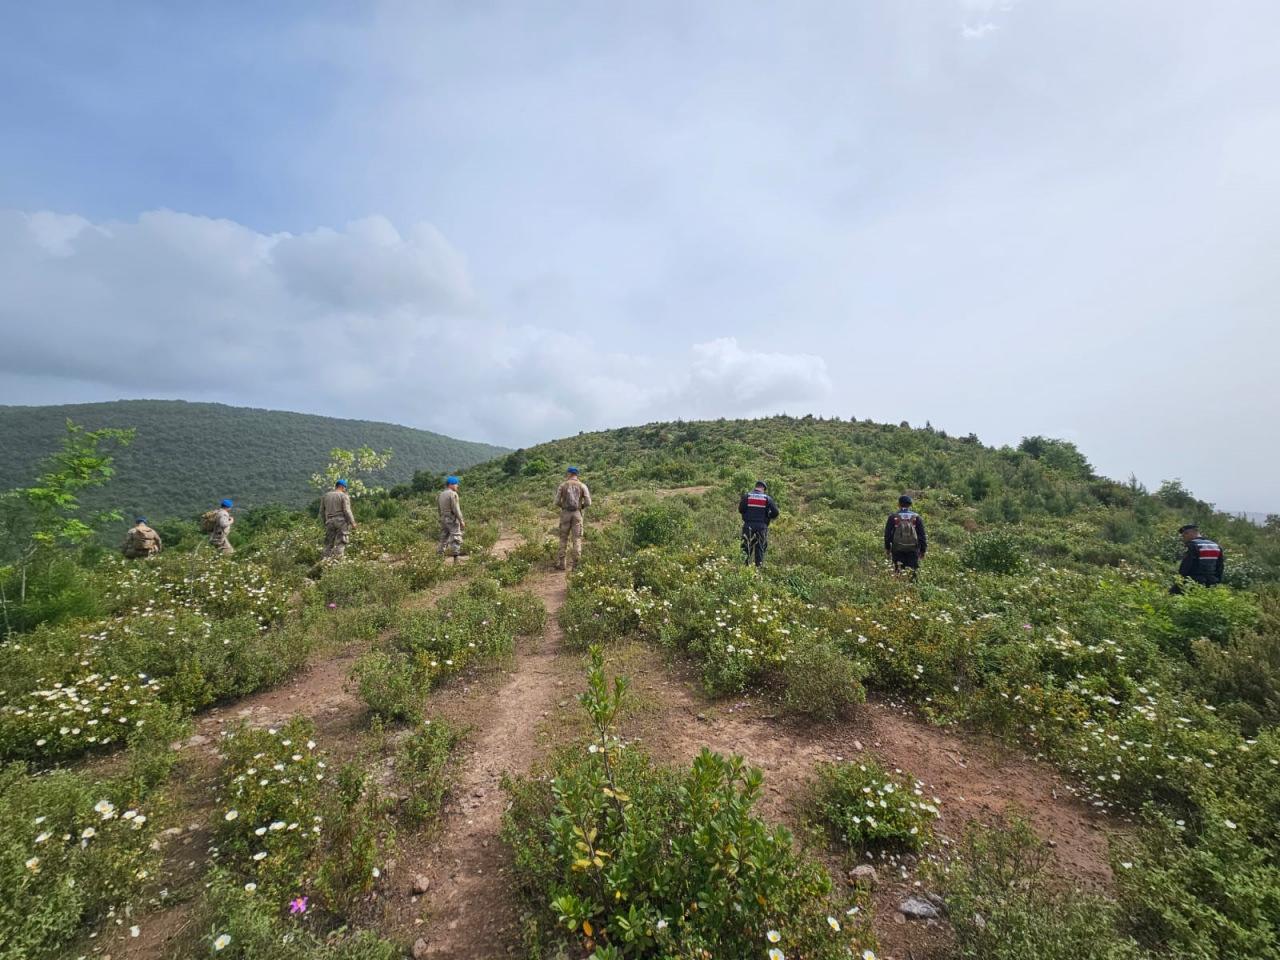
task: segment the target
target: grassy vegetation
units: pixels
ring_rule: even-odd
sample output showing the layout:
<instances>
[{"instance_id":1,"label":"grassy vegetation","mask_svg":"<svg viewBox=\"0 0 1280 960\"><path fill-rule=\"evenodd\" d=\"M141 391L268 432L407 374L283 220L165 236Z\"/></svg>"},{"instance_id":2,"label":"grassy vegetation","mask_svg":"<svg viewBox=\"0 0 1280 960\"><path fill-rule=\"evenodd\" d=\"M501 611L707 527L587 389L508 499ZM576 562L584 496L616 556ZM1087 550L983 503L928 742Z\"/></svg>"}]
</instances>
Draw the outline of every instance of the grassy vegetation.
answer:
<instances>
[{"instance_id":1,"label":"grassy vegetation","mask_svg":"<svg viewBox=\"0 0 1280 960\"><path fill-rule=\"evenodd\" d=\"M989 450L971 440L874 424L777 419L773 421L669 424L574 438L472 471L514 491L527 487L530 462L579 463L597 490L628 489L622 523L597 532L561 616L568 640L580 646L629 636L647 639L692 658L713 695L752 689L795 703L856 701L851 678L832 671L795 671L790 665L835 648L869 689L907 698L935 723L989 729L1055 762L1072 777L1084 801L1137 820L1143 828L1115 852L1115 908L1084 911L1098 956L1141 950L1158 957L1275 956L1280 948L1280 846L1277 833L1280 739L1275 723L1280 528L1260 528L1217 514L1172 483L1155 492L1098 478L1070 444L1033 439L1018 449ZM884 518L906 489L928 522L932 547L917 585L892 577L879 542ZM770 562L760 577L738 566L734 499L761 475L784 511L771 536ZM1179 525L1192 519L1227 548L1230 586L1171 595ZM1036 943L1049 956L1059 928L1032 919L1010 944ZM709 484L710 493L645 500L636 489Z\"/></svg>"},{"instance_id":2,"label":"grassy vegetation","mask_svg":"<svg viewBox=\"0 0 1280 960\"><path fill-rule=\"evenodd\" d=\"M164 528L170 549L155 562L124 564L89 541L37 544L23 568L0 568L7 631L0 653L0 804L4 877L16 904L0 911L0 957L56 958L154 893L154 832L170 802L171 743L191 714L278 682L320 649L366 644L353 679L377 720L361 765L336 763L303 725L236 732L223 746L214 857L199 888L195 955L298 958L389 958L394 948L356 930L379 863L397 834L431 825L446 787L456 732L423 717L429 691L469 665L501 661L547 614L518 584L549 555L550 491L564 465L579 464L594 493L587 550L559 616L572 650L636 638L689 660L712 697L751 691L823 724L851 714L868 695L906 700L936 724L990 731L1058 765L1084 801L1134 824L1112 852L1115 887L1081 898L1054 882L1042 849L1021 829L971 834L930 883L949 903L960 956L1263 958L1280 955L1280 530L1219 516L1174 483L1153 492L1096 477L1072 445L1032 437L1018 449L986 449L974 439L867 423L778 418L765 421L663 424L577 437L501 457L463 475L469 563L456 567L435 557L435 492L406 487L355 503L360 526L341 565L319 564L319 523L282 507L245 512L233 530L234 558L209 557L190 523ZM507 833L539 937L594 950L596 958L725 955L844 956L873 948L862 910L778 828L754 811L761 779L738 759L705 754L688 770L666 769L612 734L611 693L596 672L586 701L594 737L552 757L537 777L514 780ZM816 769L818 812L837 844L927 846L934 798L918 796L910 776L862 764ZM905 489L929 524L930 552L914 585L889 573L880 539L885 517ZM1179 525L1192 519L1228 550L1228 585L1171 595ZM762 573L740 564L736 498L759 476L782 507ZM369 756L386 763L409 802L391 797L370 772ZM405 721L406 739L394 748L376 738L380 724ZM503 560L485 555L501 531L524 542ZM435 606L411 601L423 589L439 592Z\"/></svg>"}]
</instances>

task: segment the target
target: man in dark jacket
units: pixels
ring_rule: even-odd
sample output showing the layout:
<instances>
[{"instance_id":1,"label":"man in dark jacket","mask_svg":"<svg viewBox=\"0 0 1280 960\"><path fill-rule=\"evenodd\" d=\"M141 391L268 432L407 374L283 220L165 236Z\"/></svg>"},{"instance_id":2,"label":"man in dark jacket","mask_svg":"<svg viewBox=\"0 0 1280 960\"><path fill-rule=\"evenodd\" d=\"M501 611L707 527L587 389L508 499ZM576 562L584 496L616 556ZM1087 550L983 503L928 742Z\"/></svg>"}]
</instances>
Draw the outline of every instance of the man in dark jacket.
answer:
<instances>
[{"instance_id":1,"label":"man in dark jacket","mask_svg":"<svg viewBox=\"0 0 1280 960\"><path fill-rule=\"evenodd\" d=\"M894 572L899 573L904 566L912 571L912 580L916 577L920 562L927 550L927 537L922 518L912 510L912 498L905 494L899 497L899 509L888 517L884 533L884 543L886 554L893 563Z\"/></svg>"},{"instance_id":2,"label":"man in dark jacket","mask_svg":"<svg viewBox=\"0 0 1280 960\"><path fill-rule=\"evenodd\" d=\"M1224 568L1224 552L1219 544L1201 535L1196 524L1185 524L1179 530L1187 550L1180 564L1179 573L1184 577L1206 586L1214 586L1222 583ZM1175 586L1174 592L1181 592L1180 588Z\"/></svg>"},{"instance_id":3,"label":"man in dark jacket","mask_svg":"<svg viewBox=\"0 0 1280 960\"><path fill-rule=\"evenodd\" d=\"M758 567L762 567L768 542L768 529L770 522L778 517L779 511L775 503L767 492L767 484L763 481L757 481L753 490L743 494L739 502L738 511L743 518L742 539L742 546L746 563L754 563Z\"/></svg>"}]
</instances>

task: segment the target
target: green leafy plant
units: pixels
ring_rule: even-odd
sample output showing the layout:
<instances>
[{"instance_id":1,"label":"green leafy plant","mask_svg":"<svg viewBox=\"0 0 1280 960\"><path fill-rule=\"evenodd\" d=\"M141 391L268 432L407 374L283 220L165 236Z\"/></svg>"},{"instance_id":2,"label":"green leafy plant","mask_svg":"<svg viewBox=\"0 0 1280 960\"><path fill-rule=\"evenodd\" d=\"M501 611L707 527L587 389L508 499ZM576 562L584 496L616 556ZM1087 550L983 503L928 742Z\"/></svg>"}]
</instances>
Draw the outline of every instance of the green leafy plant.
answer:
<instances>
[{"instance_id":1,"label":"green leafy plant","mask_svg":"<svg viewBox=\"0 0 1280 960\"><path fill-rule=\"evenodd\" d=\"M818 777L811 802L812 812L829 830L833 838L857 852L884 847L917 850L933 837L933 825L939 815L937 798L926 797L922 783L899 770L889 771L870 758L859 761L823 764L818 767Z\"/></svg>"},{"instance_id":2,"label":"green leafy plant","mask_svg":"<svg viewBox=\"0 0 1280 960\"><path fill-rule=\"evenodd\" d=\"M353 498L381 492L381 488L368 486L367 479L387 468L393 458L390 449L379 454L367 445L354 450L334 448L330 451L330 461L323 470L312 475L310 482L313 489L325 491L333 488L339 478L347 480L349 493Z\"/></svg>"},{"instance_id":3,"label":"green leafy plant","mask_svg":"<svg viewBox=\"0 0 1280 960\"><path fill-rule=\"evenodd\" d=\"M628 689L624 677L607 682L599 649L592 651L587 690L580 699L593 729L589 742L563 751L553 762L548 777L509 781L512 802L503 833L513 848L518 876L551 939L565 938L597 956L630 957L670 956L705 950L716 956L756 956L772 950L815 959L843 957L871 945L870 932L859 922L860 911L837 909L828 875L796 854L787 831L768 826L751 811L761 791L762 776L738 758L725 758L704 750L684 775L660 769L638 749L621 741L613 728Z\"/></svg>"},{"instance_id":4,"label":"green leafy plant","mask_svg":"<svg viewBox=\"0 0 1280 960\"><path fill-rule=\"evenodd\" d=\"M975 960L1022 960L1029 957L1047 960L1138 960L1146 955L1137 944L1118 930L1121 917L1115 903L1097 896L1056 889L1048 880L1049 851L1022 819L1011 819L990 827L971 825L951 860L932 870L932 878L942 892L956 937L958 956Z\"/></svg>"}]
</instances>

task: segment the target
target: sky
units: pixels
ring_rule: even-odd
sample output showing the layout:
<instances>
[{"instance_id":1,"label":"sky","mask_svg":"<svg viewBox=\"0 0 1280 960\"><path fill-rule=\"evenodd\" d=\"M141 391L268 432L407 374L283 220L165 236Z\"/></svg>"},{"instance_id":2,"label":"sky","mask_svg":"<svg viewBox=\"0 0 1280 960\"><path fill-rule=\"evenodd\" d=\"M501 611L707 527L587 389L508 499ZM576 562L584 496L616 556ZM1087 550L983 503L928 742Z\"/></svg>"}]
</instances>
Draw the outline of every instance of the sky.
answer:
<instances>
[{"instance_id":1,"label":"sky","mask_svg":"<svg viewBox=\"0 0 1280 960\"><path fill-rule=\"evenodd\" d=\"M1173 477L1224 509L1280 512L1280 57L1280 4L1265 0L1212 4L1165 0L837 0L829 2L323 2L83 2L10 5L0 46L0 404L38 404L140 397L204 400L391 421L515 447L593 429L665 419L810 413L932 426L999 445L1037 434L1075 441L1101 473L1154 486Z\"/></svg>"}]
</instances>

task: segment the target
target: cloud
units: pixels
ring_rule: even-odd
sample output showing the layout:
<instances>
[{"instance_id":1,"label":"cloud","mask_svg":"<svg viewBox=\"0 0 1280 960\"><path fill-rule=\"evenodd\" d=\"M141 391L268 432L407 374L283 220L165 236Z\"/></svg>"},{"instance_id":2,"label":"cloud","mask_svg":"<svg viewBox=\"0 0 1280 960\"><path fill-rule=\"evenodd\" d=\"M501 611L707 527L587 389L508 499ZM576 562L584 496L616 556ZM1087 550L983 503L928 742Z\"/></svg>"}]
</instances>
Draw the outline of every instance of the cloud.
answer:
<instances>
[{"instance_id":1,"label":"cloud","mask_svg":"<svg viewBox=\"0 0 1280 960\"><path fill-rule=\"evenodd\" d=\"M84 217L0 210L0 284L7 292L0 314L7 340L0 362L7 402L41 402L13 395L18 386L49 378L65 392L72 383L107 396L175 396L389 419L498 442L525 443L588 428L665 417L764 413L826 397L832 386L821 357L756 349L731 337L631 351L604 351L570 324L526 323L497 314L474 285L465 258L435 227L422 222L402 231L384 217L367 217L340 228L266 235L236 222L158 210L130 222L93 223Z\"/></svg>"},{"instance_id":2,"label":"cloud","mask_svg":"<svg viewBox=\"0 0 1280 960\"><path fill-rule=\"evenodd\" d=\"M980 39L999 29L997 23L986 21L975 26L967 25L962 26L961 35L967 39Z\"/></svg>"},{"instance_id":3,"label":"cloud","mask_svg":"<svg viewBox=\"0 0 1280 960\"><path fill-rule=\"evenodd\" d=\"M961 36L966 39L981 39L998 30L999 26L995 18L999 14L1005 14L1014 9L1019 0L958 0L962 19Z\"/></svg>"}]
</instances>

